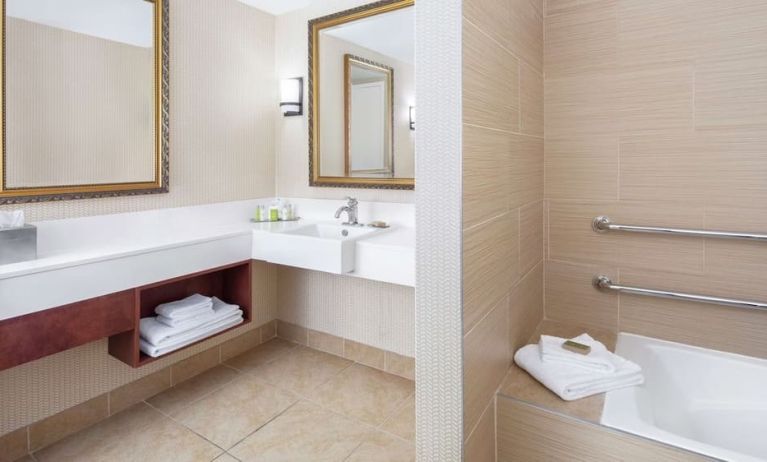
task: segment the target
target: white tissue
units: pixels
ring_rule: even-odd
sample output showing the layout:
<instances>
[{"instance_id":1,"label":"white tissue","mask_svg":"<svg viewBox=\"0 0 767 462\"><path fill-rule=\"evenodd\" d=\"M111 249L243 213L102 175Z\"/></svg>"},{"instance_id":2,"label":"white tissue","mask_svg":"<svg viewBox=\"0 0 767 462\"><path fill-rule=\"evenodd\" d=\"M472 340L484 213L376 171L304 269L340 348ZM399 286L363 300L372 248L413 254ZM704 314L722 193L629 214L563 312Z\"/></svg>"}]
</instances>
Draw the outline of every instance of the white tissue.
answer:
<instances>
[{"instance_id":1,"label":"white tissue","mask_svg":"<svg viewBox=\"0 0 767 462\"><path fill-rule=\"evenodd\" d=\"M13 210L15 211L0 212L0 228L19 228L25 226L25 218L23 210Z\"/></svg>"}]
</instances>

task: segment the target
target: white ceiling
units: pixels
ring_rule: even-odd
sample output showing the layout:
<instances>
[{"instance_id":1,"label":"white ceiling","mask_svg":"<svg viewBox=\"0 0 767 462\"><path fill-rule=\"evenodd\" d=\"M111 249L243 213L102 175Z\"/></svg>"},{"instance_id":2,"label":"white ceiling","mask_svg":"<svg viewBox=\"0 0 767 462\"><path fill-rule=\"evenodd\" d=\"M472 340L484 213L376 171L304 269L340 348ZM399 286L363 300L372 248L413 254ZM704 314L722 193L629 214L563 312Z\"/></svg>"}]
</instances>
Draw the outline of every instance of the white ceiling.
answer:
<instances>
[{"instance_id":1,"label":"white ceiling","mask_svg":"<svg viewBox=\"0 0 767 462\"><path fill-rule=\"evenodd\" d=\"M153 4L142 0L6 0L6 15L57 28L141 47L153 47Z\"/></svg>"},{"instance_id":2,"label":"white ceiling","mask_svg":"<svg viewBox=\"0 0 767 462\"><path fill-rule=\"evenodd\" d=\"M313 0L240 0L241 2L276 16L304 8L310 4Z\"/></svg>"},{"instance_id":3,"label":"white ceiling","mask_svg":"<svg viewBox=\"0 0 767 462\"><path fill-rule=\"evenodd\" d=\"M415 61L415 10L413 6L384 14L374 16L361 20L341 25L331 29L327 29L322 32L380 53L413 65Z\"/></svg>"}]
</instances>

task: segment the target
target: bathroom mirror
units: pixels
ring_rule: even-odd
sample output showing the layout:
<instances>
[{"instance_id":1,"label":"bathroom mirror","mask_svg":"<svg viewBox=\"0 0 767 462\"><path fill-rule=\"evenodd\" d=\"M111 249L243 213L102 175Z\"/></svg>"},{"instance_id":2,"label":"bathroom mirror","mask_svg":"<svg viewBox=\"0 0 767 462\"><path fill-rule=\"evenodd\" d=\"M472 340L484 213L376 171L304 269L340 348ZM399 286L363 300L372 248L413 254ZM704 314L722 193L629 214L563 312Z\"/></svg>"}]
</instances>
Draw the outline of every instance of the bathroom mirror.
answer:
<instances>
[{"instance_id":1,"label":"bathroom mirror","mask_svg":"<svg viewBox=\"0 0 767 462\"><path fill-rule=\"evenodd\" d=\"M415 145L414 0L398 0L378 2L309 21L310 42L309 46L310 182L312 186L414 189Z\"/></svg>"},{"instance_id":2,"label":"bathroom mirror","mask_svg":"<svg viewBox=\"0 0 767 462\"><path fill-rule=\"evenodd\" d=\"M0 0L3 7L2 46L2 161L0 165L0 204L168 192L168 0Z\"/></svg>"}]
</instances>

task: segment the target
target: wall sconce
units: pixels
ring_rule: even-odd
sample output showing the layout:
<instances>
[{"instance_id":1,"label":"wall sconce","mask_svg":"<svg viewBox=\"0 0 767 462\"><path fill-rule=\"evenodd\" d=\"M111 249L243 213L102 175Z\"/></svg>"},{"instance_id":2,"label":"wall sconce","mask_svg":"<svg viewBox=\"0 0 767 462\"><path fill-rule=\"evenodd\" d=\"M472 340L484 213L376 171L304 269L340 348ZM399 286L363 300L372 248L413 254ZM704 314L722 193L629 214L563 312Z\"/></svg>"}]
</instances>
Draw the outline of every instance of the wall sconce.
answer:
<instances>
[{"instance_id":1,"label":"wall sconce","mask_svg":"<svg viewBox=\"0 0 767 462\"><path fill-rule=\"evenodd\" d=\"M281 81L281 99L280 106L282 110L283 116L287 117L294 116L299 116L303 115L303 77L293 78L285 79Z\"/></svg>"},{"instance_id":2,"label":"wall sconce","mask_svg":"<svg viewBox=\"0 0 767 462\"><path fill-rule=\"evenodd\" d=\"M415 106L410 106L409 109L409 113L410 121L409 126L410 124L410 130L415 130L415 119L416 115L415 112Z\"/></svg>"}]
</instances>

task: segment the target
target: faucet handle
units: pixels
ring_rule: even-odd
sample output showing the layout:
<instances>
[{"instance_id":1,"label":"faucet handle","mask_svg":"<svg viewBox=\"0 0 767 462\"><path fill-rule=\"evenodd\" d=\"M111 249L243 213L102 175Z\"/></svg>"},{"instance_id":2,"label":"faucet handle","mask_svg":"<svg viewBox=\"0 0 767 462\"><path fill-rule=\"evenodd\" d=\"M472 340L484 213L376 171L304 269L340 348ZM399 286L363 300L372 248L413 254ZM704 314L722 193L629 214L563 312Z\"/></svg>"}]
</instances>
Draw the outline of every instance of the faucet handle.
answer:
<instances>
[{"instance_id":1,"label":"faucet handle","mask_svg":"<svg viewBox=\"0 0 767 462\"><path fill-rule=\"evenodd\" d=\"M346 198L345 198L350 206L353 206L358 204L358 202L356 198L350 196L346 196Z\"/></svg>"}]
</instances>

